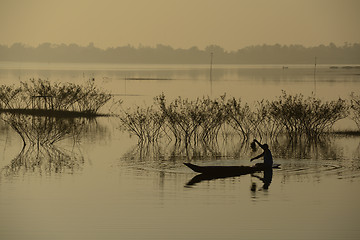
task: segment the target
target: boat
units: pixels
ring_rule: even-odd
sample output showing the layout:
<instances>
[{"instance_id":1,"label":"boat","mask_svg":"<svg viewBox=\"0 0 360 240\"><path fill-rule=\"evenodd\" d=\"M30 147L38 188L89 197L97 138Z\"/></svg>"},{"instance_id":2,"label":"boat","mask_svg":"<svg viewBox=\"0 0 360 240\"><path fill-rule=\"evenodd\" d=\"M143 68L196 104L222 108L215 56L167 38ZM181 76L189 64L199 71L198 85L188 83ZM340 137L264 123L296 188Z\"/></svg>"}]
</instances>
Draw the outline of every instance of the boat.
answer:
<instances>
[{"instance_id":1,"label":"boat","mask_svg":"<svg viewBox=\"0 0 360 240\"><path fill-rule=\"evenodd\" d=\"M188 163L184 163L184 164L195 172L203 174L212 175L243 175L253 173L260 171L263 171L267 169L278 168L280 167L280 164L274 164L273 163L272 168L267 167L262 164L257 164L253 166L199 166L194 164Z\"/></svg>"},{"instance_id":2,"label":"boat","mask_svg":"<svg viewBox=\"0 0 360 240\"><path fill-rule=\"evenodd\" d=\"M267 183L267 188L269 184L270 185L272 177L273 168L280 168L280 164L275 164L271 167L265 167L263 164L259 163L253 166L199 166L194 164L188 163L183 163L188 167L199 174L192 178L186 185L186 187L190 187L194 185L203 181L208 181L216 179L222 179L232 177L236 177L249 174L254 174L254 173L263 171L264 173L263 181Z\"/></svg>"}]
</instances>

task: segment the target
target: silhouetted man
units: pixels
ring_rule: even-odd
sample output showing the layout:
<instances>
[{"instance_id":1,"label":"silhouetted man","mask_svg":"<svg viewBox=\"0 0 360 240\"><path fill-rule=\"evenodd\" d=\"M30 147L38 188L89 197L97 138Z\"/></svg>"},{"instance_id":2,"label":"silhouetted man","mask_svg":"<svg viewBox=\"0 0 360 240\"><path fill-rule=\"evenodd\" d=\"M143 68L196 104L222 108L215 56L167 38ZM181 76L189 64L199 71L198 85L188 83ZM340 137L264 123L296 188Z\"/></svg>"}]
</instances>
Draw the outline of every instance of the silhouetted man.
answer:
<instances>
[{"instance_id":1,"label":"silhouetted man","mask_svg":"<svg viewBox=\"0 0 360 240\"><path fill-rule=\"evenodd\" d=\"M255 139L254 138L254 142L258 144L264 151L263 153L251 159L250 161L252 161L259 158L264 157L264 162L262 163L258 163L255 165L259 166L264 165L262 166L272 168L273 162L272 155L267 144L262 144Z\"/></svg>"}]
</instances>

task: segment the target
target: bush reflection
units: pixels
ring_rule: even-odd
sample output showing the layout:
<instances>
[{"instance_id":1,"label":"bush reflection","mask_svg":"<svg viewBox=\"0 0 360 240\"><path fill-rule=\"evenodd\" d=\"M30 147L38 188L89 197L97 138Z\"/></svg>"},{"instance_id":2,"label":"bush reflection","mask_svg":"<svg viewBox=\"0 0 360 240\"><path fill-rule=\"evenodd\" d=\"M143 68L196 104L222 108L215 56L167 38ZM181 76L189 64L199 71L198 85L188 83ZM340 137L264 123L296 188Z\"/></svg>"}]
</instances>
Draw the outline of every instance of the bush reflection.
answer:
<instances>
[{"instance_id":1,"label":"bush reflection","mask_svg":"<svg viewBox=\"0 0 360 240\"><path fill-rule=\"evenodd\" d=\"M258 153L250 147L251 142L239 140L235 138L227 139L210 144L202 142L195 145L190 145L174 143L173 142L161 143L138 144L131 148L127 153L123 155L122 160L140 161L173 160L182 163L183 160L192 161L218 159L249 159ZM284 159L326 159L341 160L343 157L344 151L341 146L334 141L336 137L331 137L315 141L303 140L294 141L283 138L276 141L271 141L268 143L274 154L274 157Z\"/></svg>"},{"instance_id":2,"label":"bush reflection","mask_svg":"<svg viewBox=\"0 0 360 240\"><path fill-rule=\"evenodd\" d=\"M81 168L84 162L83 156L78 152L75 146L69 151L54 145L56 143L65 139L70 139L76 147L82 132L86 129L90 120L83 118L60 118L41 116L37 116L14 114L2 114L0 118L9 126L21 137L23 145L21 152L12 160L10 164L2 169L3 174L8 175L15 175L24 172L37 172L40 174L53 172L57 173L72 172Z\"/></svg>"},{"instance_id":3,"label":"bush reflection","mask_svg":"<svg viewBox=\"0 0 360 240\"><path fill-rule=\"evenodd\" d=\"M249 161L251 157L258 155L260 150L253 151L248 141L232 138L214 143L210 145L202 144L190 145L171 143L162 143L140 144L136 145L121 157L121 162L128 166L133 166L139 169L149 169L173 172L177 172L184 168L182 162L190 162L201 165L252 165ZM348 158L357 154L360 147L355 147L355 152L347 152L347 146L341 142L344 141L353 144L357 143L349 139L329 135L327 138L315 141L311 141L307 139L302 139L294 141L284 137L277 140L268 142L274 157L274 162L282 165L281 169L275 171L277 175L282 175L284 180L296 176L300 178L307 177L311 177L315 174L319 176L324 176L327 174L333 174L339 177L359 177L358 170L360 167L360 161L353 161L349 164ZM199 175L188 183L195 183L201 181L222 178L240 176L244 174L240 174L233 176L211 176ZM267 178L264 176L259 178L261 180ZM264 181L264 189L267 185Z\"/></svg>"}]
</instances>

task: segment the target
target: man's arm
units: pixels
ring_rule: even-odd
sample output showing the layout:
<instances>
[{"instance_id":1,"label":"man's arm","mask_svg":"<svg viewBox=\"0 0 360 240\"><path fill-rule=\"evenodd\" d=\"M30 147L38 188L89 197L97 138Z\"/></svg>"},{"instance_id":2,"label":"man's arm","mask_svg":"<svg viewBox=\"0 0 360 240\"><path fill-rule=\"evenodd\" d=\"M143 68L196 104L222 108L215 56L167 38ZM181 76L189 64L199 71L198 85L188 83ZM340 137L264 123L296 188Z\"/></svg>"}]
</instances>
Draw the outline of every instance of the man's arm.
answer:
<instances>
[{"instance_id":1,"label":"man's arm","mask_svg":"<svg viewBox=\"0 0 360 240\"><path fill-rule=\"evenodd\" d=\"M255 139L254 138L254 142L255 142L263 149L264 149L262 144L258 141Z\"/></svg>"},{"instance_id":2,"label":"man's arm","mask_svg":"<svg viewBox=\"0 0 360 240\"><path fill-rule=\"evenodd\" d=\"M251 159L250 161L252 161L256 159L260 158L264 156L264 153L261 154Z\"/></svg>"}]
</instances>

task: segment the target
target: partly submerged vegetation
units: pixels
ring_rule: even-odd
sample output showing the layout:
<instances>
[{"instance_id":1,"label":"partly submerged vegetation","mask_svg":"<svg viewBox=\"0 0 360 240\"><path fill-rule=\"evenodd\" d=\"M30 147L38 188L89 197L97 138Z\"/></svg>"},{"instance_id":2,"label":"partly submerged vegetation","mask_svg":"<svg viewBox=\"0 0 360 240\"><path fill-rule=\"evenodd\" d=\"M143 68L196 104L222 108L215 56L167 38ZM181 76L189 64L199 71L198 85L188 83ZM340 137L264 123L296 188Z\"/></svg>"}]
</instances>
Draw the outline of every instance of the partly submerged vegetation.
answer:
<instances>
[{"instance_id":1,"label":"partly submerged vegetation","mask_svg":"<svg viewBox=\"0 0 360 240\"><path fill-rule=\"evenodd\" d=\"M277 100L268 103L268 106L270 117L278 122L289 136L296 136L294 137L305 135L309 137L317 137L322 134L330 131L335 123L339 120L347 117L349 113L348 111L349 107L345 100L341 99L325 102L323 102L319 99L312 97L305 98L301 95L294 95L296 96L289 95L284 92Z\"/></svg>"},{"instance_id":2,"label":"partly submerged vegetation","mask_svg":"<svg viewBox=\"0 0 360 240\"><path fill-rule=\"evenodd\" d=\"M205 97L194 100L184 99L179 97L169 103L164 94L157 96L153 106L146 108L137 107L136 111L126 110L119 117L122 128L137 136L140 142L154 142L163 137L180 142L184 142L186 146L191 143L195 144L201 141L209 143L217 141L219 135L224 136L235 133L245 140L254 138L267 139L275 139L281 134L293 138L305 137L314 139L332 131L333 125L338 121L349 116L350 103L342 99L323 102L319 98L311 97L305 98L302 94L290 95L285 92L275 100L271 101L265 100L258 102L251 108L247 103L242 103L241 99L231 98L227 99L225 95L215 99ZM353 103L350 108L355 109Z\"/></svg>"},{"instance_id":3,"label":"partly submerged vegetation","mask_svg":"<svg viewBox=\"0 0 360 240\"><path fill-rule=\"evenodd\" d=\"M291 95L284 92L274 100L263 100L251 105L242 102L241 98L229 97L224 95L214 99L207 97L198 98L194 100L186 99L179 97L171 101L167 100L164 94L155 97L153 106L123 110L118 117L122 128L138 138L139 142L156 142L161 138L182 142L186 145L201 142L211 143L216 142L219 136L239 135L243 141L254 138L275 140L280 135L285 135L291 139L305 137L314 139L332 131L334 124L338 121L350 115L360 129L360 97L352 93L350 102L342 99L323 102L314 96L306 97L300 94ZM32 115L32 123L35 116L60 117L90 117L99 115L99 110L112 98L110 94L100 89L95 87L94 81L89 81L84 86L71 83L52 83L46 80L33 80L22 82L19 87L1 85L0 90L0 112L7 113L17 113L21 115ZM5 114L1 117L17 131L23 126Z\"/></svg>"},{"instance_id":4,"label":"partly submerged vegetation","mask_svg":"<svg viewBox=\"0 0 360 240\"><path fill-rule=\"evenodd\" d=\"M209 156L220 157L229 153L234 155L242 153L244 148L249 150L247 141L255 138L270 142L275 148L277 141L293 143L322 138L325 134L333 131L333 127L336 122L347 117L352 118L360 129L360 99L358 95L352 94L350 101L341 99L324 102L314 96L306 97L300 94L291 95L285 92L273 100L263 100L250 105L239 98L223 96L216 98L205 97L193 99L178 97L170 101L162 94L154 98L154 102L151 106L131 108L120 112L114 120L119 120L122 129L137 137L139 142L137 146L143 156L153 154L157 157L163 157L158 155L157 143L163 140L174 142L170 155L199 158ZM72 84L53 84L48 81L38 80L32 80L26 83L21 83L20 87L8 86L0 86L0 118L19 134L23 142L23 148L20 154L4 170L7 175L16 174L20 171L24 171L37 169L46 172L57 172L72 171L82 166L82 158L72 152L67 152L57 147L55 143L67 138L72 138L76 143L81 133L89 124L91 119L80 117L79 112L85 116L96 116L100 108L110 100L111 95L96 88L91 81L83 86ZM291 139L301 141L287 141Z\"/></svg>"},{"instance_id":5,"label":"partly submerged vegetation","mask_svg":"<svg viewBox=\"0 0 360 240\"><path fill-rule=\"evenodd\" d=\"M352 112L351 117L354 121L359 129L360 129L360 95L355 95L357 94L353 93L351 95L351 106Z\"/></svg>"},{"instance_id":6,"label":"partly submerged vegetation","mask_svg":"<svg viewBox=\"0 0 360 240\"><path fill-rule=\"evenodd\" d=\"M164 122L164 116L158 111L157 111L152 107L143 108L137 107L135 111L124 111L122 115L119 118L122 128L130 132L131 134L136 135L141 142L143 141L154 142L158 140L160 134L160 130L162 129Z\"/></svg>"},{"instance_id":7,"label":"partly submerged vegetation","mask_svg":"<svg viewBox=\"0 0 360 240\"><path fill-rule=\"evenodd\" d=\"M15 85L9 86L4 85L0 86L0 112L19 113L33 115L79 117L94 116L98 115L99 109L107 103L111 98L110 94L96 87L93 81L89 80L85 85L79 85L72 83L52 83L47 80L37 79L39 80L32 79L27 82L21 82L17 88Z\"/></svg>"},{"instance_id":8,"label":"partly submerged vegetation","mask_svg":"<svg viewBox=\"0 0 360 240\"><path fill-rule=\"evenodd\" d=\"M41 173L72 171L80 167L83 160L82 157L72 151L68 152L55 146L56 143L66 138L72 138L76 143L83 129L88 125L90 121L89 117L100 116L99 109L103 106L111 99L111 95L95 87L94 82L90 81L85 85L78 85L71 83L59 84L44 80L33 80L26 82L21 82L20 87L2 85L0 88L0 118L11 127L22 139L23 147L19 155L12 160L10 165L1 170L7 175L17 174L21 171L38 171Z\"/></svg>"}]
</instances>

